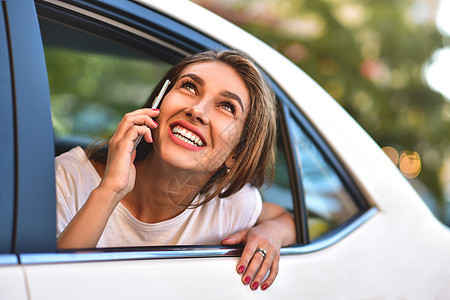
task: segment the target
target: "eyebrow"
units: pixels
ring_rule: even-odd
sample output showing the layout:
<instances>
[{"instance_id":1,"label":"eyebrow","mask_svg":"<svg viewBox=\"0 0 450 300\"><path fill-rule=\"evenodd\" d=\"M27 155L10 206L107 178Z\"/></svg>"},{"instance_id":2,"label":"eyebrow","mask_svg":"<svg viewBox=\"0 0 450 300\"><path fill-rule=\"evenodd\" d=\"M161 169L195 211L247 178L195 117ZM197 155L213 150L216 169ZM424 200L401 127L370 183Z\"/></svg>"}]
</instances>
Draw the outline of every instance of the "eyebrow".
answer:
<instances>
[{"instance_id":1,"label":"eyebrow","mask_svg":"<svg viewBox=\"0 0 450 300\"><path fill-rule=\"evenodd\" d=\"M200 77L194 74L191 73L187 73L189 74L186 74L180 77L180 79L187 77L189 77L197 83L202 86L206 85L205 84L204 80Z\"/></svg>"},{"instance_id":2,"label":"eyebrow","mask_svg":"<svg viewBox=\"0 0 450 300\"><path fill-rule=\"evenodd\" d=\"M240 105L243 112L245 111L243 105L241 98L236 94L229 91L221 91L220 95L224 97L236 100L239 104Z\"/></svg>"},{"instance_id":3,"label":"eyebrow","mask_svg":"<svg viewBox=\"0 0 450 300\"><path fill-rule=\"evenodd\" d=\"M239 104L240 105L243 112L245 111L243 105L243 103L241 99L238 95L234 93L229 91L224 90L220 92L220 96L236 100ZM186 77L190 77L190 78L201 86L203 87L205 85L205 81L202 78L195 74L189 73L180 77L180 79L182 79Z\"/></svg>"}]
</instances>

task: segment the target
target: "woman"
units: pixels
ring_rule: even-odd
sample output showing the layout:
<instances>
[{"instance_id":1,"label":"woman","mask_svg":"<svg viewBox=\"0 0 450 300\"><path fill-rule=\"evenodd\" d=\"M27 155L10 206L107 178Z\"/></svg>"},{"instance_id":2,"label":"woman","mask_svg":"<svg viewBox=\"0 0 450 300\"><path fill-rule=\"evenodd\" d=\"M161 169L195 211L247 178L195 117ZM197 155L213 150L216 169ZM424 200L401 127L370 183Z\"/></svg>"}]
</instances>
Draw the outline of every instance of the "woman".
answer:
<instances>
[{"instance_id":1,"label":"woman","mask_svg":"<svg viewBox=\"0 0 450 300\"><path fill-rule=\"evenodd\" d=\"M242 275L242 282L255 290L260 286L265 291L277 276L280 247L295 242L295 231L292 217L279 206L268 203L263 204L256 188L263 184L267 170L273 164L276 133L275 106L273 94L257 69L245 56L233 51L208 51L185 59L173 67L158 85L145 107L125 115L109 142L107 152L96 149L86 154L81 148L76 148L56 158L56 171L58 210L58 248L80 248L184 244L246 244L237 266L237 272ZM159 110L148 108L166 79L170 79L171 83ZM134 144L140 135L144 140L134 152Z\"/></svg>"}]
</instances>

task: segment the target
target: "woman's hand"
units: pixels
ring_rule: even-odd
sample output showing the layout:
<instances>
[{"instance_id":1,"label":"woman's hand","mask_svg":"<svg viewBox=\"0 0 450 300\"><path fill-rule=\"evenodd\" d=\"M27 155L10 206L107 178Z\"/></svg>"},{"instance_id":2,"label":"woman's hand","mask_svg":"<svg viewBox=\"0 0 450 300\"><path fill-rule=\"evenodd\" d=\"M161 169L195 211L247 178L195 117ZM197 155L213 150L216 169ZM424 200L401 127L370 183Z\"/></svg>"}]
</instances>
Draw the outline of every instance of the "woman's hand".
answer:
<instances>
[{"instance_id":1,"label":"woman's hand","mask_svg":"<svg viewBox=\"0 0 450 300\"><path fill-rule=\"evenodd\" d=\"M267 289L273 282L278 273L280 255L281 243L280 239L277 236L277 232L266 221L248 230L239 232L222 241L222 244L226 245L243 244L245 245L242 255L237 265L237 272L242 275L242 281L245 285L249 285L252 290L256 290L260 285L262 290ZM266 251L265 256L259 252L257 252L260 248ZM269 271L270 271L269 276L263 281Z\"/></svg>"},{"instance_id":2,"label":"woman's hand","mask_svg":"<svg viewBox=\"0 0 450 300\"><path fill-rule=\"evenodd\" d=\"M152 136L149 128L156 128L158 124L151 119L159 114L159 110L145 109L141 109L132 112L126 115L119 124L116 131L109 144L107 164L100 185L92 191L88 199L57 239L58 248L95 248L110 217L116 206L123 197L133 189L136 171L133 163L135 156L133 152L134 142L139 135L143 135L146 141L152 143Z\"/></svg>"},{"instance_id":3,"label":"woman's hand","mask_svg":"<svg viewBox=\"0 0 450 300\"><path fill-rule=\"evenodd\" d=\"M134 150L134 142L141 134L148 143L154 142L153 141L150 129L155 129L158 125L152 118L159 116L159 110L154 109L144 108L126 114L118 125L117 130L109 142L108 151L108 156L105 170L99 188L105 188L117 194L119 200L131 191L134 187L136 172L133 162L135 158L136 154Z\"/></svg>"},{"instance_id":4,"label":"woman's hand","mask_svg":"<svg viewBox=\"0 0 450 300\"><path fill-rule=\"evenodd\" d=\"M263 202L263 210L257 224L251 229L239 232L222 241L222 245L228 245L245 244L243 252L236 269L238 273L242 275L242 281L245 285L249 285L252 290L256 290L259 286L263 291L270 287L274 281L278 273L281 247L286 246L295 242L295 225L292 216L281 207L275 204Z\"/></svg>"}]
</instances>

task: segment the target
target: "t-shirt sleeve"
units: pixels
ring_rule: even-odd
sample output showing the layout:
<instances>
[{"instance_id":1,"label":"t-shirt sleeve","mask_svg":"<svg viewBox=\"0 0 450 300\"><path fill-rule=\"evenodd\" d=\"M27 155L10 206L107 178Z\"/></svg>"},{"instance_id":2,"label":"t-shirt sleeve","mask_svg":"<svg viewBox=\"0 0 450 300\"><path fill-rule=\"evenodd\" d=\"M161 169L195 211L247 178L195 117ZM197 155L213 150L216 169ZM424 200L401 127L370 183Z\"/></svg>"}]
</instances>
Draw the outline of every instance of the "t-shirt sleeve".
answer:
<instances>
[{"instance_id":1,"label":"t-shirt sleeve","mask_svg":"<svg viewBox=\"0 0 450 300\"><path fill-rule=\"evenodd\" d=\"M261 213L262 209L262 199L259 192L257 188L248 184L239 191L231 196L227 200L227 205L229 206L230 224L231 228L229 228L231 234L243 230L253 227L256 223Z\"/></svg>"},{"instance_id":2,"label":"t-shirt sleeve","mask_svg":"<svg viewBox=\"0 0 450 300\"><path fill-rule=\"evenodd\" d=\"M57 236L59 236L86 201L93 189L98 185L100 178L91 164L85 155L84 150L78 147L55 158L55 174L56 196L57 208L56 206L57 218Z\"/></svg>"},{"instance_id":3,"label":"t-shirt sleeve","mask_svg":"<svg viewBox=\"0 0 450 300\"><path fill-rule=\"evenodd\" d=\"M262 211L262 199L260 194L257 188L253 187L250 187L251 191L252 195L253 194L252 198L254 199L254 209L249 222L248 227L253 227L256 223Z\"/></svg>"},{"instance_id":4,"label":"t-shirt sleeve","mask_svg":"<svg viewBox=\"0 0 450 300\"><path fill-rule=\"evenodd\" d=\"M57 223L56 225L57 237L59 236L72 219L76 213L73 203L73 198L70 194L70 190L69 186L73 184L73 179L67 169L65 169L64 164L60 162L56 158L55 163L55 173L56 195L56 201ZM72 181L72 184L68 183ZM70 205L69 202L72 202Z\"/></svg>"}]
</instances>

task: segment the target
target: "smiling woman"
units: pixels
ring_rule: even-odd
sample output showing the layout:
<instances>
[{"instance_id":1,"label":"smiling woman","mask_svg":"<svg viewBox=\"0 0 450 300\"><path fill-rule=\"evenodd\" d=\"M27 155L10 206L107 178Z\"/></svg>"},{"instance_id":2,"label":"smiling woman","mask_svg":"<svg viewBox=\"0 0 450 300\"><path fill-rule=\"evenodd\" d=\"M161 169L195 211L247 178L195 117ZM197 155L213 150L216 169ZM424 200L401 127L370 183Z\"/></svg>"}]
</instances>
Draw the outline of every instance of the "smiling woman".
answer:
<instances>
[{"instance_id":1,"label":"smiling woman","mask_svg":"<svg viewBox=\"0 0 450 300\"><path fill-rule=\"evenodd\" d=\"M78 248L191 244L247 244L235 270L242 275L242 281L254 290L258 288L267 289L276 277L281 246L295 243L295 228L292 216L278 205L263 203L257 189L263 184L274 163L276 131L275 98L258 70L248 58L236 51L207 51L188 58L175 65L162 79L143 108L126 114L118 126L107 147L92 148L87 154L80 148L76 148L56 158L56 171L58 210L58 247L63 248ZM158 109L151 109L151 104L166 80L172 81ZM144 140L134 151L135 140L142 136Z\"/></svg>"},{"instance_id":2,"label":"smiling woman","mask_svg":"<svg viewBox=\"0 0 450 300\"><path fill-rule=\"evenodd\" d=\"M242 133L249 105L249 97L245 84L232 68L221 62L202 62L190 65L184 70L182 74L166 97L161 106L161 113L158 117L159 128L154 134L156 153L161 155L156 160L170 161L180 169L193 171L198 178L205 177L206 181L220 168L232 168L237 144ZM193 134L200 137L204 145L200 147L186 143L184 139L180 139L172 133L174 126L184 128L185 138ZM170 139L175 143L165 143L166 137ZM187 115L187 120L179 115ZM190 153L184 149L196 152ZM243 101L245 107L241 106ZM235 95L229 98L228 95ZM164 134L169 131L169 135Z\"/></svg>"}]
</instances>

